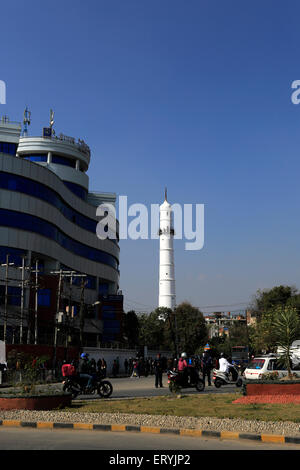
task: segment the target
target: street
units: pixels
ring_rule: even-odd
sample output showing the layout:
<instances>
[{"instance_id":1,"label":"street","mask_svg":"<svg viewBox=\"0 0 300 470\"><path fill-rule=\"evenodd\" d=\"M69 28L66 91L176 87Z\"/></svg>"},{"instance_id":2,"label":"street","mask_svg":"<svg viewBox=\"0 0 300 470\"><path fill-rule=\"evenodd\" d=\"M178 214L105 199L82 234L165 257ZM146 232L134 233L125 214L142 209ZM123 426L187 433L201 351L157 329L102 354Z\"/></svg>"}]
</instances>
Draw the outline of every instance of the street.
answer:
<instances>
[{"instance_id":1,"label":"street","mask_svg":"<svg viewBox=\"0 0 300 470\"><path fill-rule=\"evenodd\" d=\"M186 437L180 436L133 433L69 430L50 430L42 429L0 428L0 450L169 450L217 450L295 450L299 450L299 446L293 445L254 443L250 441L230 440L225 440L202 438Z\"/></svg>"},{"instance_id":2,"label":"street","mask_svg":"<svg viewBox=\"0 0 300 470\"><path fill-rule=\"evenodd\" d=\"M112 399L119 398L147 397L169 395L170 393L167 381L167 375L163 374L163 388L155 388L155 379L153 375L146 377L142 376L141 378L111 378L107 379L113 384L113 393L111 397ZM210 386L206 385L204 392L199 392L194 388L187 388L181 391L185 394L227 393L233 393L242 390L234 385L225 386L218 389L214 386ZM82 395L77 398L93 399L99 397L96 395L88 395L82 396Z\"/></svg>"}]
</instances>

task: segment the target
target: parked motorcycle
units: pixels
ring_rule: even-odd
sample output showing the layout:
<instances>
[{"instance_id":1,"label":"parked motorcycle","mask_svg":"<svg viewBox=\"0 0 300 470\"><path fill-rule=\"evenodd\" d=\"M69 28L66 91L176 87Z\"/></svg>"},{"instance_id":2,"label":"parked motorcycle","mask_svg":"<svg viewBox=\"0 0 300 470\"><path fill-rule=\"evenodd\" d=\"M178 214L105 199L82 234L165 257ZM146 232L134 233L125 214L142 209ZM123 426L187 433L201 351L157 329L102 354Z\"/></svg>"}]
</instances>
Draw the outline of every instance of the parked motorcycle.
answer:
<instances>
[{"instance_id":1,"label":"parked motorcycle","mask_svg":"<svg viewBox=\"0 0 300 470\"><path fill-rule=\"evenodd\" d=\"M193 370L190 374L182 374L176 371L169 370L167 373L168 379L169 388L171 392L175 393L183 388L196 388L197 391L201 392L205 389L205 384L202 378L200 378L197 370Z\"/></svg>"},{"instance_id":2,"label":"parked motorcycle","mask_svg":"<svg viewBox=\"0 0 300 470\"><path fill-rule=\"evenodd\" d=\"M238 370L236 366L232 366L229 370L229 373L223 372L217 369L213 369L213 374L212 379L216 388L219 388L224 385L230 385L234 384L238 387L242 387L243 382L242 378L239 375Z\"/></svg>"},{"instance_id":3,"label":"parked motorcycle","mask_svg":"<svg viewBox=\"0 0 300 470\"><path fill-rule=\"evenodd\" d=\"M103 378L97 374L93 374L92 384L89 388L87 387L88 379L78 376L80 375L70 376L66 377L63 383L63 390L72 394L72 398L74 399L80 394L94 394L97 392L101 398L109 398L113 391L113 387L111 383L107 380L103 380Z\"/></svg>"}]
</instances>

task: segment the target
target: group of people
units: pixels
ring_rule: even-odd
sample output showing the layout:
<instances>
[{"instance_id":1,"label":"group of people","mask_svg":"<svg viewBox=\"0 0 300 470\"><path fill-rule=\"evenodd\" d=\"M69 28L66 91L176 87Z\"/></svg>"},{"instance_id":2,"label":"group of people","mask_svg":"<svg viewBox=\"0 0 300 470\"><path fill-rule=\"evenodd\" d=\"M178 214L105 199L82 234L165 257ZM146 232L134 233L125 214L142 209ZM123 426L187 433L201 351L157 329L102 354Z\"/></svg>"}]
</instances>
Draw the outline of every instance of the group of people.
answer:
<instances>
[{"instance_id":1,"label":"group of people","mask_svg":"<svg viewBox=\"0 0 300 470\"><path fill-rule=\"evenodd\" d=\"M156 364L156 359L150 358L137 357L135 358L124 359L124 365L125 375L132 377L138 377L151 375L155 374ZM165 357L161 357L162 366L165 371L167 367L167 360Z\"/></svg>"},{"instance_id":2,"label":"group of people","mask_svg":"<svg viewBox=\"0 0 300 470\"><path fill-rule=\"evenodd\" d=\"M181 375L183 381L192 382L195 371L201 371L204 383L207 377L208 386L212 386L211 375L212 371L214 368L226 373L229 377L230 372L234 378L237 373L231 361L227 359L222 352L219 359L213 358L208 350L206 350L201 357L188 357L187 353L183 352L178 360L175 358L168 360L168 370L177 370ZM162 386L162 375L163 367L160 360L160 355L158 355L155 364L155 387Z\"/></svg>"},{"instance_id":3,"label":"group of people","mask_svg":"<svg viewBox=\"0 0 300 470\"><path fill-rule=\"evenodd\" d=\"M178 360L175 357L167 360L158 353L156 359L148 358L129 358L124 360L124 364L125 374L131 377L139 377L142 375L148 376L150 374L155 374L155 388L163 387L162 378L163 372L168 369L171 370L177 370L182 376L183 380L192 381L194 370L201 371L204 382L207 377L208 386L212 386L211 379L211 373L214 367L228 375L232 370L233 366L226 358L222 352L218 360L212 358L208 350L203 353L201 357L189 357L184 351ZM91 387L93 375L97 373L101 374L103 378L107 376L107 364L104 358L100 359L96 362L93 358L89 359L88 353L82 353L78 363L72 361L73 368L80 377L87 379L87 387ZM115 378L119 372L119 357L113 360L112 373Z\"/></svg>"}]
</instances>

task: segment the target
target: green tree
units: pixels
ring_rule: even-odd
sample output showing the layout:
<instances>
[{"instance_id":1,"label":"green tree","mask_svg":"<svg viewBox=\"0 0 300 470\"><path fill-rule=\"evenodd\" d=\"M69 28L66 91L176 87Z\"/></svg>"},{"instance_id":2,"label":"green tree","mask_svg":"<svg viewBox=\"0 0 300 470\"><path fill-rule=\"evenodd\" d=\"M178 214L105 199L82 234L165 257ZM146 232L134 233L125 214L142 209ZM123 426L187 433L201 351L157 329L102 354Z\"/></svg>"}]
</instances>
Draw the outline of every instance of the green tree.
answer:
<instances>
[{"instance_id":1,"label":"green tree","mask_svg":"<svg viewBox=\"0 0 300 470\"><path fill-rule=\"evenodd\" d=\"M276 286L271 289L265 290L258 290L255 297L253 310L257 313L258 319L266 312L268 312L273 309L277 306L285 306L288 302L293 302L293 298L296 303L297 293L297 289L292 286L287 286L279 285L281 286Z\"/></svg>"},{"instance_id":2,"label":"green tree","mask_svg":"<svg viewBox=\"0 0 300 470\"><path fill-rule=\"evenodd\" d=\"M275 310L275 317L273 326L275 330L276 334L276 345L282 348L281 361L285 366L288 371L289 378L291 378L291 363L290 359L291 355L291 346L293 342L298 338L300 330L300 325L299 316L295 308L289 307L277 307Z\"/></svg>"},{"instance_id":3,"label":"green tree","mask_svg":"<svg viewBox=\"0 0 300 470\"><path fill-rule=\"evenodd\" d=\"M131 311L127 312L124 316L124 335L129 348L133 348L138 345L139 339L139 335L140 327L139 320L134 310Z\"/></svg>"},{"instance_id":4,"label":"green tree","mask_svg":"<svg viewBox=\"0 0 300 470\"><path fill-rule=\"evenodd\" d=\"M178 347L180 352L184 351L191 355L195 353L199 348L207 342L208 338L208 329L203 314L198 308L193 306L188 302L183 302L176 307L175 312L177 324Z\"/></svg>"},{"instance_id":5,"label":"green tree","mask_svg":"<svg viewBox=\"0 0 300 470\"><path fill-rule=\"evenodd\" d=\"M257 323L255 327L249 330L249 334L250 342L255 353L259 353L264 351L269 352L275 352L276 348L276 332L274 328L275 314L274 308L269 311L265 312L259 319L258 317Z\"/></svg>"},{"instance_id":6,"label":"green tree","mask_svg":"<svg viewBox=\"0 0 300 470\"><path fill-rule=\"evenodd\" d=\"M160 312L156 310L148 314L143 314L139 316L139 346L147 345L149 349L166 349L165 335L165 331L164 322L159 319Z\"/></svg>"}]
</instances>

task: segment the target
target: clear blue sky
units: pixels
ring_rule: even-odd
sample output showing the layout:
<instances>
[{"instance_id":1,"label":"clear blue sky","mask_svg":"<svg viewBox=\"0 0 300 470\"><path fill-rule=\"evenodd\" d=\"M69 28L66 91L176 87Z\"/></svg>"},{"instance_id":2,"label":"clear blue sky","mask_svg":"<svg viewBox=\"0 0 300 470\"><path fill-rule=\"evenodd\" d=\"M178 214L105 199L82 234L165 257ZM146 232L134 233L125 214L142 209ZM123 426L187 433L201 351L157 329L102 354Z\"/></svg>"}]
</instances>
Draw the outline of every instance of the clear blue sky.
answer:
<instances>
[{"instance_id":1,"label":"clear blue sky","mask_svg":"<svg viewBox=\"0 0 300 470\"><path fill-rule=\"evenodd\" d=\"M300 245L299 191L300 107L291 103L291 82L300 78L300 64L298 56L300 5L298 1L276 2L272 0L244 2L237 0L202 1L198 0L85 0L53 0L49 2L16 0L1 5L1 59L0 78L7 84L7 105L0 105L0 114L8 114L12 120L21 120L26 104L32 112L31 134L40 136L41 128L49 122L49 108L55 109L55 131L85 139L92 149L92 161L89 172L91 191L115 191L119 195L127 195L129 203L162 203L165 185L171 203L205 203L205 247L199 252L185 252L183 242L175 241L177 302L188 300L198 306L224 306L205 310L231 310L245 306L257 289L282 284L300 286ZM157 305L158 289L158 241L121 241L121 284L125 297L125 309L149 310Z\"/></svg>"}]
</instances>

